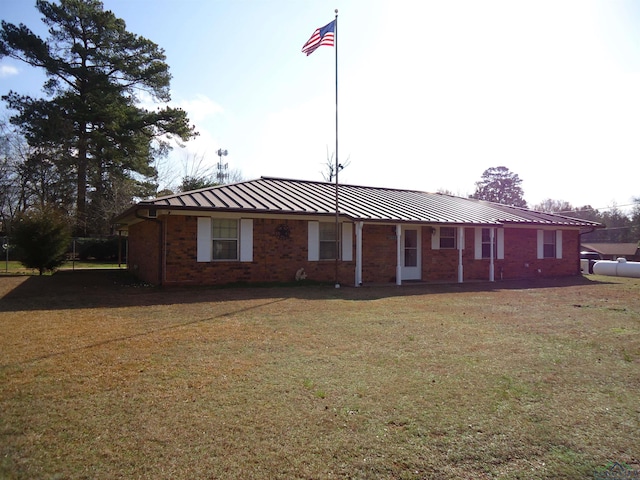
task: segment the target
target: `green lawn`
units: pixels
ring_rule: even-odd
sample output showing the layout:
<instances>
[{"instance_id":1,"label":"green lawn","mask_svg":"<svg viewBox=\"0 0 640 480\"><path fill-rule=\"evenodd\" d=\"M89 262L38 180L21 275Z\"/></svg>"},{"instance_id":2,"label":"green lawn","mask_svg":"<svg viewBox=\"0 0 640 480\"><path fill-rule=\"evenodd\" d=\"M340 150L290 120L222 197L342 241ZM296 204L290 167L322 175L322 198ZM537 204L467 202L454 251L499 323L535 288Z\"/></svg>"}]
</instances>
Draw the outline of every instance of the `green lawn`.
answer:
<instances>
[{"instance_id":1,"label":"green lawn","mask_svg":"<svg viewBox=\"0 0 640 480\"><path fill-rule=\"evenodd\" d=\"M291 479L585 479L614 460L638 469L640 425L640 280L597 276L556 280L455 285L354 288L313 287L224 289L206 288L154 288L133 283L122 270L61 272L45 277L0 276L0 416L0 478Z\"/></svg>"}]
</instances>

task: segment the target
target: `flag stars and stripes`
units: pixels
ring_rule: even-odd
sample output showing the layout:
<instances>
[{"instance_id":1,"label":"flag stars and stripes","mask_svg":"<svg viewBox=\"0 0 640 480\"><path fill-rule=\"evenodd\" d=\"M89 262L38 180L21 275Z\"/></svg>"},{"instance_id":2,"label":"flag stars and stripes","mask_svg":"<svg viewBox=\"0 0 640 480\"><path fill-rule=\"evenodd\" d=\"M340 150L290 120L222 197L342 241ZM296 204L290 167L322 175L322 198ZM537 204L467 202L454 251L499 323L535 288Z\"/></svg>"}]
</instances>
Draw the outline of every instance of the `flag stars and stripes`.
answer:
<instances>
[{"instance_id":1,"label":"flag stars and stripes","mask_svg":"<svg viewBox=\"0 0 640 480\"><path fill-rule=\"evenodd\" d=\"M308 56L321 46L334 46L336 20L334 20L323 27L316 29L312 35L302 48L302 52Z\"/></svg>"}]
</instances>

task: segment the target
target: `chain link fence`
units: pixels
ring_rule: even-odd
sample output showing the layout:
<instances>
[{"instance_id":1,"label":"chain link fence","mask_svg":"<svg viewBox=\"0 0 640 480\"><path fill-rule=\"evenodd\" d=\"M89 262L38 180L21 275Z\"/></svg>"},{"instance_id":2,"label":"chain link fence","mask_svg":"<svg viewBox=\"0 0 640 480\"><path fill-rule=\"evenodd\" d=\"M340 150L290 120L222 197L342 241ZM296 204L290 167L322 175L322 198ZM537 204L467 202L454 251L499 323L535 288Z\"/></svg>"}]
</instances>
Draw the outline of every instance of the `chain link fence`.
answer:
<instances>
[{"instance_id":1,"label":"chain link fence","mask_svg":"<svg viewBox=\"0 0 640 480\"><path fill-rule=\"evenodd\" d=\"M107 236L103 237L83 237L73 238L69 246L67 254L67 258L74 266L76 262L115 263L119 266L126 264L127 252L127 237L119 236Z\"/></svg>"},{"instance_id":2,"label":"chain link fence","mask_svg":"<svg viewBox=\"0 0 640 480\"><path fill-rule=\"evenodd\" d=\"M123 236L106 236L102 237L76 237L71 240L67 249L66 256L67 261L74 270L78 263L101 263L118 264L118 266L126 265L127 257L127 237ZM1 241L2 266L2 270L9 271L9 262L20 261L20 255L19 250L16 245L11 245L9 236L0 237Z\"/></svg>"}]
</instances>

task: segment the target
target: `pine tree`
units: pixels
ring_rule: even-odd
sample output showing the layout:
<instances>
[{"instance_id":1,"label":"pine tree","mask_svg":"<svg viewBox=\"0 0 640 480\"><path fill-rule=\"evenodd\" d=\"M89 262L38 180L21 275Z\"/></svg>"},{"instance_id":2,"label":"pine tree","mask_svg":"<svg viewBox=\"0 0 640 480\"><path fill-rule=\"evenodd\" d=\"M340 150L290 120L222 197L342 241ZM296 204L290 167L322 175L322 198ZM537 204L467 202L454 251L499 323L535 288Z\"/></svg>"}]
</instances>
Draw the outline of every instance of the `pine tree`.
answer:
<instances>
[{"instance_id":1,"label":"pine tree","mask_svg":"<svg viewBox=\"0 0 640 480\"><path fill-rule=\"evenodd\" d=\"M163 50L150 40L127 31L125 22L103 8L100 0L60 0L60 4L41 0L37 0L36 5L49 29L49 36L45 41L33 33L24 25L17 26L3 21L0 33L0 58L8 56L44 70L48 79L44 86L48 98L38 99L12 92L2 97L10 108L18 112L11 121L19 127L30 145L56 150L55 161L73 167L75 174L76 229L87 234L88 216L92 214L90 206L109 192L114 182L141 177L152 181L156 174L151 162L155 155L166 153L170 145L160 138L168 133L185 141L197 134L182 109L165 107L152 112L137 106L139 92L147 92L157 101L165 103L170 100L170 73Z\"/></svg>"},{"instance_id":2,"label":"pine tree","mask_svg":"<svg viewBox=\"0 0 640 480\"><path fill-rule=\"evenodd\" d=\"M520 185L522 182L518 175L512 172L507 167L501 166L489 168L483 172L481 180L476 183L476 191L470 198L474 198L512 206L526 207L527 205L523 197L523 191Z\"/></svg>"},{"instance_id":3,"label":"pine tree","mask_svg":"<svg viewBox=\"0 0 640 480\"><path fill-rule=\"evenodd\" d=\"M12 234L12 243L17 246L20 252L21 263L26 267L37 269L42 276L45 271L52 271L64 263L66 253L71 241L70 231L66 218L57 211L47 206L32 210L22 215L14 226Z\"/></svg>"}]
</instances>

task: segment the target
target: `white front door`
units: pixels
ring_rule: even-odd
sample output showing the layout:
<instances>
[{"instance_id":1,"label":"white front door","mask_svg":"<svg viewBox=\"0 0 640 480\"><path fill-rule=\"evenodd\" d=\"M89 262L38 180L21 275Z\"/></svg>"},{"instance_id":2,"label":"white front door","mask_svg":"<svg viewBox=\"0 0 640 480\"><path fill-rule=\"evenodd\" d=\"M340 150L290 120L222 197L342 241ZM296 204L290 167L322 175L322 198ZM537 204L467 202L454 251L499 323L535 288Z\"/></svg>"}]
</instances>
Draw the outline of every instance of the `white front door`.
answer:
<instances>
[{"instance_id":1,"label":"white front door","mask_svg":"<svg viewBox=\"0 0 640 480\"><path fill-rule=\"evenodd\" d=\"M421 230L418 228L402 227L402 246L403 250L402 255L402 280L421 280Z\"/></svg>"}]
</instances>

